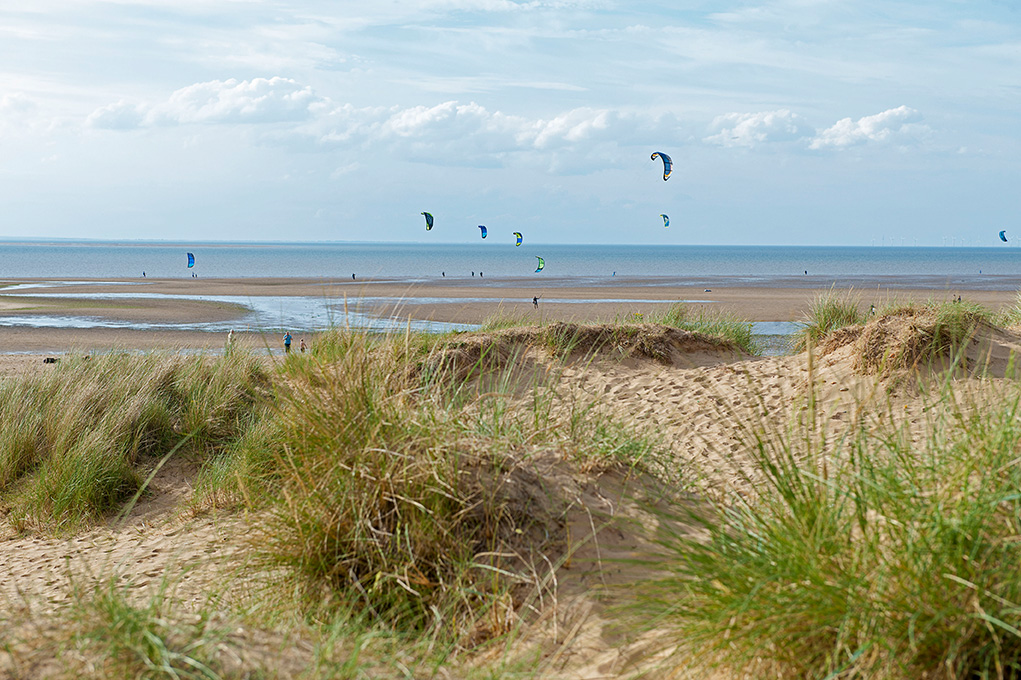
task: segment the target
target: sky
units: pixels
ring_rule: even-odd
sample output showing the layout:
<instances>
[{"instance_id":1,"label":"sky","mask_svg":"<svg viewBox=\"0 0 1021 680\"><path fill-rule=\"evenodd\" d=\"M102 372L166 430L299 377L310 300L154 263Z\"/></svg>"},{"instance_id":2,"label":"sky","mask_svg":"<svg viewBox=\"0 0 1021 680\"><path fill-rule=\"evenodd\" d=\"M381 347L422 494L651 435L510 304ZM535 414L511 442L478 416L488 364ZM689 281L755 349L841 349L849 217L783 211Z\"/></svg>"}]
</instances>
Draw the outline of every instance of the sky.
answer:
<instances>
[{"instance_id":1,"label":"sky","mask_svg":"<svg viewBox=\"0 0 1021 680\"><path fill-rule=\"evenodd\" d=\"M514 230L533 243L996 246L999 229L1021 238L1021 4L1015 1L785 0L738 2L648 0L34 0L0 4L0 237L195 240L473 242L485 223L492 238L511 239ZM665 181L655 151L671 155L674 173ZM436 227L426 233L422 211L433 213Z\"/></svg>"}]
</instances>

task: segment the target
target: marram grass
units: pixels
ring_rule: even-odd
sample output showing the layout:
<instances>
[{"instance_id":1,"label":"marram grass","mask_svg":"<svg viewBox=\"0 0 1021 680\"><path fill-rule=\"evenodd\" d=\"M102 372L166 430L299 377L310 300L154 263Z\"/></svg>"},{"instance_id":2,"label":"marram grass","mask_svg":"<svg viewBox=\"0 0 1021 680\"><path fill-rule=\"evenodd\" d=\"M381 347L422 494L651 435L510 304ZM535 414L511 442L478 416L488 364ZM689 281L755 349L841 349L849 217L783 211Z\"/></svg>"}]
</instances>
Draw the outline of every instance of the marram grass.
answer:
<instances>
[{"instance_id":1,"label":"marram grass","mask_svg":"<svg viewBox=\"0 0 1021 680\"><path fill-rule=\"evenodd\" d=\"M794 336L793 349L798 352L805 350L810 345L817 345L821 339L831 332L849 326L863 325L869 318L861 309L861 295L853 292L838 293L831 291L817 296L813 301L799 330Z\"/></svg>"},{"instance_id":2,"label":"marram grass","mask_svg":"<svg viewBox=\"0 0 1021 680\"><path fill-rule=\"evenodd\" d=\"M677 641L708 665L719 664L745 674L784 678L878 678L882 679L1021 678L1021 556L1021 387L1011 381L998 393L970 401L952 393L949 381L943 391L929 397L921 423L898 418L895 409L830 437L810 423L785 432L763 426L747 432L746 443L755 456L755 493L737 492L719 498L708 511L685 515L698 534L664 538L665 556L655 566L670 575L641 587L640 612L656 625L675 631Z\"/></svg>"},{"instance_id":3,"label":"marram grass","mask_svg":"<svg viewBox=\"0 0 1021 680\"><path fill-rule=\"evenodd\" d=\"M214 359L164 354L110 354L66 359L46 375L0 381L0 492L14 524L60 532L69 531L113 511L139 489L145 469L187 437L189 451L202 453L219 449L240 435L254 418L258 393L264 388L265 376L257 360L240 352Z\"/></svg>"},{"instance_id":4,"label":"marram grass","mask_svg":"<svg viewBox=\"0 0 1021 680\"><path fill-rule=\"evenodd\" d=\"M447 639L476 640L504 632L509 619L489 613L505 608L510 587L535 578L518 572L528 563L543 564L540 558L515 557L523 536L562 534L562 499L542 496L525 502L513 495L518 486L507 481L534 456L553 450L586 464L638 466L653 446L586 404L562 399L551 387L550 378L519 371L523 356L511 356L494 376L479 370L464 372L444 363L442 351L424 358L409 337L354 334L336 341L346 349L325 362L313 357L288 361L269 416L207 468L198 488L208 503L240 505L269 514L251 544L266 572L279 574L289 593L298 592L308 612L352 608L401 630L435 631Z\"/></svg>"},{"instance_id":5,"label":"marram grass","mask_svg":"<svg viewBox=\"0 0 1021 680\"><path fill-rule=\"evenodd\" d=\"M651 317L650 321L713 337L728 340L748 354L758 354L760 350L752 336L752 324L725 311L710 309L700 306L693 311L691 305L679 302L674 304L663 314Z\"/></svg>"}]
</instances>

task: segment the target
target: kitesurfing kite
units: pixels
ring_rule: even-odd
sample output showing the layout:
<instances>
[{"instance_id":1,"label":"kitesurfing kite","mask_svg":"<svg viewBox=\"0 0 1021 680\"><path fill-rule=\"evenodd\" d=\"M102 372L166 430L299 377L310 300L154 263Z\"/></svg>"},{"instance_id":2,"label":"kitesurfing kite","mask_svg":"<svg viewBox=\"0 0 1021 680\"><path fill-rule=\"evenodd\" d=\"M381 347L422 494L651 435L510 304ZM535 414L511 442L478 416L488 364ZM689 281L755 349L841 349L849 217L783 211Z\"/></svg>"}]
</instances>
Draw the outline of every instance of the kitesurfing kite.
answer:
<instances>
[{"instance_id":1,"label":"kitesurfing kite","mask_svg":"<svg viewBox=\"0 0 1021 680\"><path fill-rule=\"evenodd\" d=\"M544 267L544 260L541 256L536 256L538 260L538 264L537 268L534 272L540 272Z\"/></svg>"},{"instance_id":2,"label":"kitesurfing kite","mask_svg":"<svg viewBox=\"0 0 1021 680\"><path fill-rule=\"evenodd\" d=\"M1003 242L1007 242L1007 238L1005 234L1005 230L1001 230L999 233L999 237Z\"/></svg>"},{"instance_id":3,"label":"kitesurfing kite","mask_svg":"<svg viewBox=\"0 0 1021 680\"><path fill-rule=\"evenodd\" d=\"M187 253L188 264L188 268L190 268L194 267L195 261L194 255L191 252Z\"/></svg>"},{"instance_id":4,"label":"kitesurfing kite","mask_svg":"<svg viewBox=\"0 0 1021 680\"><path fill-rule=\"evenodd\" d=\"M666 214L662 214L660 215L663 219L664 223L664 228L669 227L669 218Z\"/></svg>"},{"instance_id":5,"label":"kitesurfing kite","mask_svg":"<svg viewBox=\"0 0 1021 680\"><path fill-rule=\"evenodd\" d=\"M484 225L479 225L479 229L481 230L481 236L484 240L487 236L487 229Z\"/></svg>"},{"instance_id":6,"label":"kitesurfing kite","mask_svg":"<svg viewBox=\"0 0 1021 680\"><path fill-rule=\"evenodd\" d=\"M425 217L426 225L426 231L431 230L433 227L434 219L430 212L422 212L421 214Z\"/></svg>"},{"instance_id":7,"label":"kitesurfing kite","mask_svg":"<svg viewBox=\"0 0 1021 680\"><path fill-rule=\"evenodd\" d=\"M660 152L654 152L651 156L651 160L656 160L658 157L662 159L664 169L663 176L664 182L668 179L672 171L672 160L667 154Z\"/></svg>"},{"instance_id":8,"label":"kitesurfing kite","mask_svg":"<svg viewBox=\"0 0 1021 680\"><path fill-rule=\"evenodd\" d=\"M523 237L521 233L519 232L513 232L514 237L515 235L516 241L515 246L520 246L522 242Z\"/></svg>"}]
</instances>

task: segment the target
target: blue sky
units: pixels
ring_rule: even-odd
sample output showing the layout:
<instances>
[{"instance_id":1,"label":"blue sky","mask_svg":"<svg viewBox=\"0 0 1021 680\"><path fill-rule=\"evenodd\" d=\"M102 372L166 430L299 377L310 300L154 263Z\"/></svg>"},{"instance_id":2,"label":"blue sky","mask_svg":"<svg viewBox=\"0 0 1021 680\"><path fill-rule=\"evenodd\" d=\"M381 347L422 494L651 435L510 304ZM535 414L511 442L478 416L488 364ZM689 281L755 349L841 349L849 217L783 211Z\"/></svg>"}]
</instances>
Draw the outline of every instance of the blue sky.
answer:
<instances>
[{"instance_id":1,"label":"blue sky","mask_svg":"<svg viewBox=\"0 0 1021 680\"><path fill-rule=\"evenodd\" d=\"M34 0L0 7L0 237L208 240L473 241L483 223L495 234L523 231L530 242L560 243L997 245L1000 228L1021 239L1021 13L1016 2L779 0L741 3L593 0ZM676 161L673 176L665 183L650 153L664 150ZM435 230L425 233L421 211L435 214Z\"/></svg>"}]
</instances>

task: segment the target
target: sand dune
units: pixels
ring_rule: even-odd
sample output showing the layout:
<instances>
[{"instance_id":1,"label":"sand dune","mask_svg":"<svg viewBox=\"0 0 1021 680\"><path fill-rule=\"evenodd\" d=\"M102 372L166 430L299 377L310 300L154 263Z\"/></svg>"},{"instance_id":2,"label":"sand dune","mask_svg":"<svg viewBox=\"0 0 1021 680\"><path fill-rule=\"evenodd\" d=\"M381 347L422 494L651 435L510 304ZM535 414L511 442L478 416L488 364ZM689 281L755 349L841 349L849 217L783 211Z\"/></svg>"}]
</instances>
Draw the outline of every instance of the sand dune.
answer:
<instances>
[{"instance_id":1,"label":"sand dune","mask_svg":"<svg viewBox=\"0 0 1021 680\"><path fill-rule=\"evenodd\" d=\"M653 527L663 520L648 513L665 482L690 504L719 486L740 487L754 476L748 450L751 433L785 426L803 415L810 393L818 402L817 416L836 432L869 410L881 411L896 403L898 417L917 422L924 404L910 385L864 369L856 356L855 341L881 328L877 323L815 352L782 357L752 357L680 332L647 328L642 332L661 341L661 352L611 345L594 335L565 362L552 358L526 329L463 338L450 351L477 358L479 347L501 346L500 361L525 363L558 374L560 390L611 412L621 422L659 442L667 457L642 470L586 469L554 453L526 463L545 494L553 488L565 504L563 551L551 557L560 567L545 572L532 605L539 615L533 617L516 646L522 651L541 649L541 677L606 678L649 672L652 677L684 675L686 651L673 649L660 632L622 629L614 606L627 599L627 584L652 576L645 566L627 561L655 551ZM154 489L126 518L66 539L41 536L7 522L0 550L0 590L7 613L27 607L41 617L65 604L73 586L116 574L140 593L150 593L166 576L174 581L176 595L186 606L219 591L239 598L247 586L238 569L245 559L245 538L258 516L206 514L192 517L183 504L190 494L194 470L183 464L166 468L154 479ZM988 329L970 343L971 368L960 376L964 386L972 375L1003 376L1021 343L1021 338L1006 330ZM38 355L7 356L0 363L0 374L10 376L55 369ZM1 656L0 670L32 655L25 650ZM498 652L488 652L473 663L483 664ZM299 662L308 651L293 650ZM693 530L678 523L673 531Z\"/></svg>"}]
</instances>

